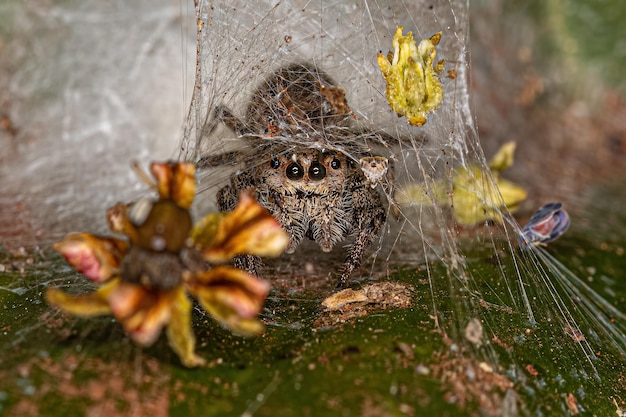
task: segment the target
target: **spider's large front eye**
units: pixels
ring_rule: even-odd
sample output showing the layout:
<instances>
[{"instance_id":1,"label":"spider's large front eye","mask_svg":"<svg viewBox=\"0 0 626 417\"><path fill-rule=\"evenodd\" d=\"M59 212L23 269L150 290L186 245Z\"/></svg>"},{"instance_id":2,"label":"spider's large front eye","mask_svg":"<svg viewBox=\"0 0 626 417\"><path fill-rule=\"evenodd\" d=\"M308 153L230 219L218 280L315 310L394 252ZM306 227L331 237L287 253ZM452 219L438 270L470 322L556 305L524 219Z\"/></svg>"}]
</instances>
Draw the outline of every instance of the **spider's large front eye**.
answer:
<instances>
[{"instance_id":1,"label":"spider's large front eye","mask_svg":"<svg viewBox=\"0 0 626 417\"><path fill-rule=\"evenodd\" d=\"M275 169L279 168L280 164L280 162L278 158L274 157L272 157L270 164L271 168Z\"/></svg>"},{"instance_id":2,"label":"spider's large front eye","mask_svg":"<svg viewBox=\"0 0 626 417\"><path fill-rule=\"evenodd\" d=\"M331 162L331 168L335 169L339 169L341 166L341 165L340 161L336 158L334 158Z\"/></svg>"},{"instance_id":3,"label":"spider's large front eye","mask_svg":"<svg viewBox=\"0 0 626 417\"><path fill-rule=\"evenodd\" d=\"M308 171L309 177L311 180L318 181L323 179L326 175L326 170L324 166L317 161L314 161L310 166Z\"/></svg>"},{"instance_id":4,"label":"spider's large front eye","mask_svg":"<svg viewBox=\"0 0 626 417\"><path fill-rule=\"evenodd\" d=\"M304 170L302 166L299 164L295 162L293 162L287 167L286 172L287 178L291 180L298 180L302 178L304 174Z\"/></svg>"}]
</instances>

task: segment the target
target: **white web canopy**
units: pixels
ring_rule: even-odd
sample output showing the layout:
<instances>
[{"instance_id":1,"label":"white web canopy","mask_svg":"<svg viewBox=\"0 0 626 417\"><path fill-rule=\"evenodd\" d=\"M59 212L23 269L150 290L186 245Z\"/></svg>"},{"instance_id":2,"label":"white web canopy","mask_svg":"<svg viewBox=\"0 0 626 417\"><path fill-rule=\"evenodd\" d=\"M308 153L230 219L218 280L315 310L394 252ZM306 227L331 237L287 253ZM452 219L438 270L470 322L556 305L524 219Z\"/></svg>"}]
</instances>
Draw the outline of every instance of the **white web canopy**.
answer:
<instances>
[{"instance_id":1,"label":"white web canopy","mask_svg":"<svg viewBox=\"0 0 626 417\"><path fill-rule=\"evenodd\" d=\"M401 139L399 144L388 144L381 136L378 141L363 137L363 144L393 161L398 183L425 184L425 199L432 199L431 180L451 183L454 167L474 161L484 162L476 137L470 110L467 86L467 5L462 2L455 3L405 2L380 4L354 2L268 2L242 3L199 2L200 20L198 69L193 104L188 118L181 150L181 159L196 161L207 155L218 155L234 149L247 149L252 158L256 156L246 141L217 121L213 110L218 106L226 106L239 118L244 118L248 104L259 85L276 70L289 64L303 62L312 64L332 78L345 91L347 102L356 117L351 126L360 131ZM385 94L385 83L375 58L378 52L385 54L392 48L392 39L397 25L402 25L419 40L441 31L442 39L438 47L438 59L446 59L446 70L455 72L456 78L442 76L444 99L440 107L430 115L427 123L422 128L412 127L390 109ZM454 231L443 226L443 215L435 205L427 206L406 207L402 227L412 229L411 236L438 235L436 244L426 240L409 240L417 249L408 259L423 260L426 252L440 253L441 240L449 242L447 250L454 249ZM199 199L214 201L215 192L228 182L228 178L240 165L229 169L224 167L201 174L200 189L208 189ZM398 244L390 233L386 233L387 246ZM292 137L271 138L295 145Z\"/></svg>"}]
</instances>

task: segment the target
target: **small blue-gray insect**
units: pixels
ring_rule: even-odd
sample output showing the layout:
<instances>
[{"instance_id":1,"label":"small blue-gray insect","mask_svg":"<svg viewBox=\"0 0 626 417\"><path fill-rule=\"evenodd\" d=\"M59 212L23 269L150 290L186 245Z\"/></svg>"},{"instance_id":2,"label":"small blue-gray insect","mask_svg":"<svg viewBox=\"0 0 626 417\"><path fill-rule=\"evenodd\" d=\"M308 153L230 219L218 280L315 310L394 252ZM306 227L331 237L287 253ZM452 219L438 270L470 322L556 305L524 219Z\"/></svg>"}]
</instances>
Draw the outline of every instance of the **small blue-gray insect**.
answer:
<instances>
[{"instance_id":1,"label":"small blue-gray insect","mask_svg":"<svg viewBox=\"0 0 626 417\"><path fill-rule=\"evenodd\" d=\"M540 207L532 216L527 225L524 226L521 233L520 241L521 247L526 247L530 245L541 245L553 241L562 235L568 228L570 224L570 219L568 214L563 208L563 204L559 202L551 202Z\"/></svg>"}]
</instances>

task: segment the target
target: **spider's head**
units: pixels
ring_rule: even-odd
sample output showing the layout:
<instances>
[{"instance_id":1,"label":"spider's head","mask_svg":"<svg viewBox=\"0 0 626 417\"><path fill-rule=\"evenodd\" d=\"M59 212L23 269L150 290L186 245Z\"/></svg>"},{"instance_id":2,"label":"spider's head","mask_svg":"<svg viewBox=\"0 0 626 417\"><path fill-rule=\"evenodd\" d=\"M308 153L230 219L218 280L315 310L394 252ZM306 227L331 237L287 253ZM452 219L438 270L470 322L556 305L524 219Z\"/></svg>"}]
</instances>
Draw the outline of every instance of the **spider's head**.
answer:
<instances>
[{"instance_id":1,"label":"spider's head","mask_svg":"<svg viewBox=\"0 0 626 417\"><path fill-rule=\"evenodd\" d=\"M327 194L334 191L342 192L349 170L349 166L345 156L339 153L306 149L302 150L297 149L286 153L279 153L272 155L263 171L267 184L272 188L277 189L281 186L289 192L303 192L307 194Z\"/></svg>"}]
</instances>

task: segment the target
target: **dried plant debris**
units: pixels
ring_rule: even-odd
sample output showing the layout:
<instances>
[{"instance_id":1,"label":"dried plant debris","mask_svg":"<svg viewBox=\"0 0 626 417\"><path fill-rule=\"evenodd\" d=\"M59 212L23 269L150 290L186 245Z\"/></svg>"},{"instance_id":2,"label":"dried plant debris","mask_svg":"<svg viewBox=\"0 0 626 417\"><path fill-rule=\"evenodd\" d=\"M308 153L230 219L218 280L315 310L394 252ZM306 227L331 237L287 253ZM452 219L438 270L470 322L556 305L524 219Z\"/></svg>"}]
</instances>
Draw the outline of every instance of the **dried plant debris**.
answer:
<instances>
[{"instance_id":1,"label":"dried plant debris","mask_svg":"<svg viewBox=\"0 0 626 417\"><path fill-rule=\"evenodd\" d=\"M390 282L386 281L368 285L358 290L350 289L346 289L332 295L325 299L322 303L324 310L317 323L320 327L331 326L334 324L348 321L354 318L365 316L374 312L393 309L406 308L410 307L413 302L414 287L408 284L400 282Z\"/></svg>"},{"instance_id":2,"label":"dried plant debris","mask_svg":"<svg viewBox=\"0 0 626 417\"><path fill-rule=\"evenodd\" d=\"M442 206L452 206L452 213L455 219L459 224L469 226L478 224L488 220L492 220L502 223L502 217L507 208L510 212L516 211L520 203L526 199L527 195L526 190L516 184L501 177L500 173L513 164L513 158L516 146L515 142L508 142L501 147L489 163L490 173L485 173L479 164L471 164L466 167L460 167L455 170L452 182L452 190L448 180L437 181L428 187L422 184L409 184L402 189L398 191L398 202L403 205L422 204L436 204ZM494 183L488 176L493 177Z\"/></svg>"},{"instance_id":3,"label":"dried plant debris","mask_svg":"<svg viewBox=\"0 0 626 417\"><path fill-rule=\"evenodd\" d=\"M514 384L508 377L495 370L488 363L476 361L460 354L452 354L449 350L443 353L439 352L434 355L438 357L430 367L434 377L441 380L447 401L458 405L459 409L463 410L470 403L477 402L482 416L500 416L504 415L511 416L516 415L518 398L514 390Z\"/></svg>"},{"instance_id":4,"label":"dried plant debris","mask_svg":"<svg viewBox=\"0 0 626 417\"><path fill-rule=\"evenodd\" d=\"M482 324L480 320L476 318L472 318L468 323L465 328L465 338L476 346L480 346L483 342L484 335L483 328Z\"/></svg>"},{"instance_id":5,"label":"dried plant debris","mask_svg":"<svg viewBox=\"0 0 626 417\"><path fill-rule=\"evenodd\" d=\"M438 32L428 39L424 39L417 46L411 31L403 36L403 26L398 26L392 41L394 51L385 56L380 52L377 57L378 64L387 84L386 89L387 100L392 109L400 116L406 117L410 124L416 126L423 126L426 122L428 113L433 111L439 107L443 99L443 89L438 74L444 69L444 60L435 63L436 53L436 47L441 40L442 32Z\"/></svg>"},{"instance_id":6,"label":"dried plant debris","mask_svg":"<svg viewBox=\"0 0 626 417\"><path fill-rule=\"evenodd\" d=\"M153 345L165 326L170 344L185 366L193 367L204 364L204 360L195 354L195 338L191 328L192 303L187 294L193 295L210 315L235 332L245 335L262 333L264 327L256 318L269 291L269 283L238 269L222 264L237 255L278 256L288 244L288 237L274 218L251 197L244 194L233 211L227 214L210 214L194 226L189 211L195 195L195 165L187 163L152 163L151 171L157 182L150 185L159 192L159 199L143 199L133 204L119 203L106 211L111 231L126 236L122 238L96 236L88 233L73 233L54 246L77 271L100 287L92 294L70 295L56 288L50 288L46 294L48 302L70 313L85 317L112 313L134 341L143 346Z\"/></svg>"}]
</instances>

